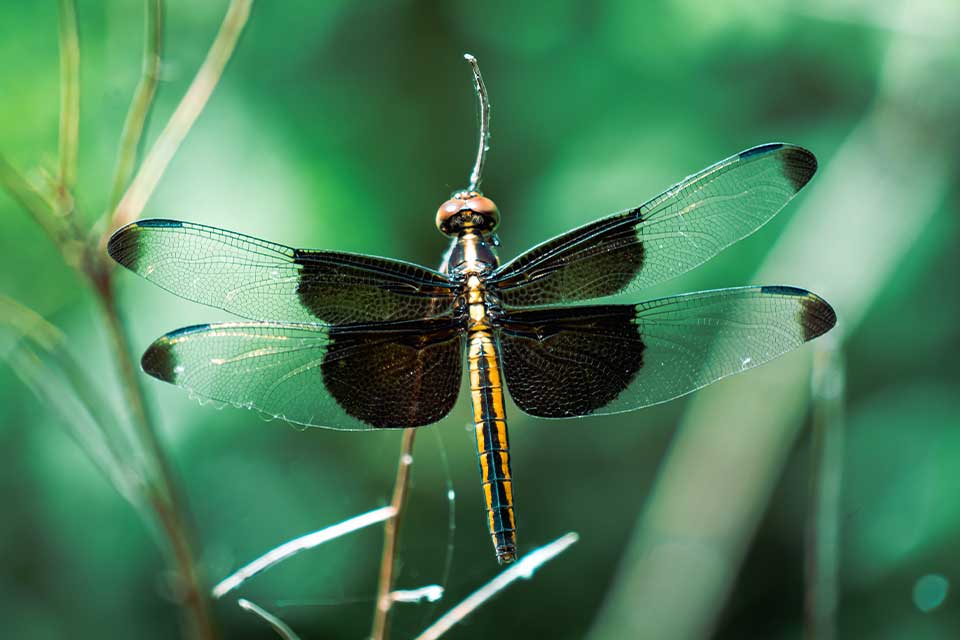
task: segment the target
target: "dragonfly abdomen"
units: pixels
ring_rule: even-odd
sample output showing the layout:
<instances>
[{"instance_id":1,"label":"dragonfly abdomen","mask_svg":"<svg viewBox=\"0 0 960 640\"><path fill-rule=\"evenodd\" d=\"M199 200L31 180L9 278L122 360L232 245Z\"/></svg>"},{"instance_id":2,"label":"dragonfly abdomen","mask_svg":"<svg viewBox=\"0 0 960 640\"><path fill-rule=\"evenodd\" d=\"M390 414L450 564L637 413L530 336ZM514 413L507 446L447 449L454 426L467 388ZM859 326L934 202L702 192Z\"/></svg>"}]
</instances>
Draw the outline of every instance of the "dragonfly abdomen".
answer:
<instances>
[{"instance_id":1,"label":"dragonfly abdomen","mask_svg":"<svg viewBox=\"0 0 960 640\"><path fill-rule=\"evenodd\" d=\"M499 364L492 334L486 329L471 332L468 356L471 393L478 450L478 458L490 532L498 561L502 563L513 562L517 557L516 540L516 525L513 505L512 478L503 391Z\"/></svg>"}]
</instances>

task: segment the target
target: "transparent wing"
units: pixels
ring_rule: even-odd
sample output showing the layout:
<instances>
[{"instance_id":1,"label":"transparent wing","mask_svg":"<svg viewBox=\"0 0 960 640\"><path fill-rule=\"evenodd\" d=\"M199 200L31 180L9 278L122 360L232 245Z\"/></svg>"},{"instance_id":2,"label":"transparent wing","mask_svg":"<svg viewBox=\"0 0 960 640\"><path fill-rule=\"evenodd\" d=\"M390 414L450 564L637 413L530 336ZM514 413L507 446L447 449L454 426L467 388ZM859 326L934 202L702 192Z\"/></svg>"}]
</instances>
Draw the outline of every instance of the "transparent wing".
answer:
<instances>
[{"instance_id":1,"label":"transparent wing","mask_svg":"<svg viewBox=\"0 0 960 640\"><path fill-rule=\"evenodd\" d=\"M418 427L438 421L452 409L460 386L462 351L460 334L449 317L432 320L333 327L320 325L247 322L199 325L176 330L156 340L142 356L142 368L153 377L189 389L197 395L241 407L256 409L266 415L302 425L346 429Z\"/></svg>"},{"instance_id":2,"label":"transparent wing","mask_svg":"<svg viewBox=\"0 0 960 640\"><path fill-rule=\"evenodd\" d=\"M817 166L814 154L798 146L774 143L755 147L720 162L690 177L638 208L607 217L566 233L534 248L501 267L490 278L505 305L517 307L564 303L612 295L653 285L683 273L705 262L728 246L752 233L768 221L810 180Z\"/></svg>"},{"instance_id":3,"label":"transparent wing","mask_svg":"<svg viewBox=\"0 0 960 640\"><path fill-rule=\"evenodd\" d=\"M119 229L109 240L108 252L117 262L176 295L250 319L297 322L314 322L318 320L331 324L402 320L439 316L449 311L453 303L454 287L442 274L409 263L365 255L296 249L214 227L172 220L142 220Z\"/></svg>"},{"instance_id":4,"label":"transparent wing","mask_svg":"<svg viewBox=\"0 0 960 640\"><path fill-rule=\"evenodd\" d=\"M732 288L674 296L634 305L598 305L518 310L507 313L501 321L499 333L507 388L518 406L527 414L553 418L616 413L653 405L690 393L722 378L765 363L832 329L837 315L825 300L803 289L779 286Z\"/></svg>"}]
</instances>

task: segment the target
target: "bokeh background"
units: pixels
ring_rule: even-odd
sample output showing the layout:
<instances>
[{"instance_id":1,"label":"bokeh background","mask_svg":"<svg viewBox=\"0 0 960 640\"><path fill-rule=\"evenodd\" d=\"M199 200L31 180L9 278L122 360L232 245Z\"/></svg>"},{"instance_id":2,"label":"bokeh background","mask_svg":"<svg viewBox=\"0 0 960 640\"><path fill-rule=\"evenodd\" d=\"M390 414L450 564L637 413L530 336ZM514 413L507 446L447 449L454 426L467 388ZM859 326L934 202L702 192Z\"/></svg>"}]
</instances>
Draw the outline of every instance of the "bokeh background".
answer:
<instances>
[{"instance_id":1,"label":"bokeh background","mask_svg":"<svg viewBox=\"0 0 960 640\"><path fill-rule=\"evenodd\" d=\"M386 255L435 266L445 245L432 223L437 205L465 182L475 152L476 108L464 51L478 56L493 103L493 137L483 188L502 209L502 257L604 214L637 205L690 173L754 144L784 139L813 149L822 164L817 178L776 220L703 267L650 292L650 296L739 284L792 284L813 289L835 304L841 322L828 339L682 400L632 414L551 423L510 411L520 542L528 550L575 530L582 538L570 550L478 611L449 637L654 638L800 638L811 622L805 615L812 479L842 480L839 502L828 508L820 562L838 562L836 628L838 638L954 638L960 628L960 397L960 266L957 181L960 152L960 7L951 1L680 2L258 2L221 83L145 208L145 215L203 222L288 244ZM180 629L158 537L82 452L47 404L33 395L7 361L0 364L0 635L11 638L175 638ZM385 504L392 489L400 434L298 430L240 410L203 407L184 393L150 380L147 395L187 497L205 573L211 581L287 539ZM398 605L393 636L407 639L498 571L485 528L466 396L451 416L418 435L398 588L444 584L440 603ZM79 1L82 83L78 204L89 225L106 206L121 126L139 73L144 19L142 2ZM369 632L382 535L376 526L303 555L250 582L241 593L284 618L304 638L360 638ZM13 199L0 192L0 294L28 306L62 330L102 394L124 410L101 319L90 291ZM56 163L59 88L56 2L3 2L0 13L0 152L27 173ZM155 139L200 65L228 3L167 1L165 58L147 143ZM226 318L124 273L119 280L122 305L137 353L168 329ZM227 597L214 610L227 638L270 638L273 632ZM829 433L826 459L810 434L817 421ZM451 515L447 484L458 496Z\"/></svg>"}]
</instances>

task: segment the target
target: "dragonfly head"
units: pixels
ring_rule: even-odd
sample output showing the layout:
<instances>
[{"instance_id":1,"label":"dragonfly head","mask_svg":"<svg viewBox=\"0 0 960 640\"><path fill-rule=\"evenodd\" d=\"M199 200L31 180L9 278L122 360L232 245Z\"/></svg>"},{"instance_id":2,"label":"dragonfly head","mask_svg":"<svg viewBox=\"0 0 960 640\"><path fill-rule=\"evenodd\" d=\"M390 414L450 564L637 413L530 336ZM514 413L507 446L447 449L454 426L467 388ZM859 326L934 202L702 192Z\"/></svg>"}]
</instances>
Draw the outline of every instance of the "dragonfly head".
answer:
<instances>
[{"instance_id":1,"label":"dragonfly head","mask_svg":"<svg viewBox=\"0 0 960 640\"><path fill-rule=\"evenodd\" d=\"M499 224L500 217L498 209L494 202L477 191L460 191L453 194L451 198L442 204L437 211L436 226L444 234L450 236L458 236L461 232L469 230L484 235L493 233Z\"/></svg>"}]
</instances>

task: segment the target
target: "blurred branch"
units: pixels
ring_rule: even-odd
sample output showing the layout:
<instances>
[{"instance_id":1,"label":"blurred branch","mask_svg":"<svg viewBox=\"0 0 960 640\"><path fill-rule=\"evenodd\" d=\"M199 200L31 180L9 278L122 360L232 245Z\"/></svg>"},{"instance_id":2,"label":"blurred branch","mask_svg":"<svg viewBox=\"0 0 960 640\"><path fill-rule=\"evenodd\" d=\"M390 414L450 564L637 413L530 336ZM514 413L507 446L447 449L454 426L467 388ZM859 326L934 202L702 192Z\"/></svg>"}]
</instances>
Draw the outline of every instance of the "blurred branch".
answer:
<instances>
[{"instance_id":1,"label":"blurred branch","mask_svg":"<svg viewBox=\"0 0 960 640\"><path fill-rule=\"evenodd\" d=\"M177 481L150 415L146 408L145 395L140 378L134 368L132 353L113 290L113 279L104 275L97 288L119 372L121 384L135 426L150 465L149 481L147 488L147 500L154 510L170 548L180 581L183 604L190 613L188 622L192 637L211 640L217 636L195 560L189 531Z\"/></svg>"},{"instance_id":2,"label":"blurred branch","mask_svg":"<svg viewBox=\"0 0 960 640\"><path fill-rule=\"evenodd\" d=\"M836 615L838 604L838 555L839 543L841 482L843 469L843 414L845 375L843 357L835 341L829 335L815 345L811 384L813 407L810 459L810 487L807 518L806 561L805 636L808 640L832 640L836 634Z\"/></svg>"},{"instance_id":3,"label":"blurred branch","mask_svg":"<svg viewBox=\"0 0 960 640\"><path fill-rule=\"evenodd\" d=\"M386 521L384 529L384 541L372 631L371 636L372 640L386 640L389 635L390 615L393 603L392 592L396 576L396 566L398 558L399 540L399 532L407 502L410 471L413 461L413 449L416 432L412 427L403 431L401 448L391 505L394 510L394 515Z\"/></svg>"},{"instance_id":4,"label":"blurred branch","mask_svg":"<svg viewBox=\"0 0 960 640\"><path fill-rule=\"evenodd\" d=\"M801 426L807 408L801 391L810 381L810 351L790 355L765 367L763 375L742 375L704 389L693 396L623 560L623 568L592 631L592 638L667 638L682 640L709 636L734 581L745 552ZM899 264L905 258L951 188L957 165L958 122L955 117L960 101L956 88L942 79L959 74L956 38L934 41L893 34L874 106L826 165L822 176L811 184L811 190L754 279L763 283L801 280L834 304L841 322L836 329L838 340L854 331ZM901 6L904 15L920 9L915 2Z\"/></svg>"},{"instance_id":5,"label":"blurred branch","mask_svg":"<svg viewBox=\"0 0 960 640\"><path fill-rule=\"evenodd\" d=\"M113 212L111 229L124 225L138 218L171 160L192 126L202 111L218 82L248 19L253 0L231 0L227 12L212 46L193 81L165 127L152 147L132 182Z\"/></svg>"},{"instance_id":6,"label":"blurred branch","mask_svg":"<svg viewBox=\"0 0 960 640\"><path fill-rule=\"evenodd\" d=\"M12 370L37 397L55 410L67 432L120 494L138 509L144 506L141 499L144 479L135 462L137 456L134 447L107 401L92 382L84 368L73 358L66 345L66 339L58 329L32 310L4 296L0 296L0 329L0 354L10 365Z\"/></svg>"},{"instance_id":7,"label":"blurred branch","mask_svg":"<svg viewBox=\"0 0 960 640\"><path fill-rule=\"evenodd\" d=\"M151 111L159 80L162 60L163 30L163 0L145 0L145 38L141 76L128 112L121 137L113 183L109 202L108 215L115 210L129 183L134 170L146 123Z\"/></svg>"},{"instance_id":8,"label":"blurred branch","mask_svg":"<svg viewBox=\"0 0 960 640\"><path fill-rule=\"evenodd\" d=\"M417 636L415 640L436 640L492 597L518 579L530 579L540 567L564 551L579 539L578 533L570 532L553 542L529 552L513 565L499 574L492 580L473 593Z\"/></svg>"},{"instance_id":9,"label":"blurred branch","mask_svg":"<svg viewBox=\"0 0 960 640\"><path fill-rule=\"evenodd\" d=\"M246 599L239 599L238 604L241 608L256 615L268 623L277 633L283 640L299 640L299 638L291 628L278 617Z\"/></svg>"},{"instance_id":10,"label":"blurred branch","mask_svg":"<svg viewBox=\"0 0 960 640\"><path fill-rule=\"evenodd\" d=\"M59 175L58 180L58 198L59 214L64 215L72 212L73 189L76 185L80 106L79 91L79 74L80 54L75 0L60 0L59 22L60 75Z\"/></svg>"},{"instance_id":11,"label":"blurred branch","mask_svg":"<svg viewBox=\"0 0 960 640\"><path fill-rule=\"evenodd\" d=\"M24 176L8 162L2 153L0 153L0 183L12 198L15 199L59 248L65 240L65 228L62 220L55 215L51 204L38 189L28 182Z\"/></svg>"},{"instance_id":12,"label":"blurred branch","mask_svg":"<svg viewBox=\"0 0 960 640\"><path fill-rule=\"evenodd\" d=\"M149 499L155 510L169 542L182 584L185 605L191 614L190 620L193 636L206 639L216 637L205 591L201 585L176 481L145 404L145 395L133 364L132 354L116 301L108 262L106 267L92 276L102 303L128 404L156 471L157 483L151 485ZM205 60L180 103L163 130L113 214L113 227L138 217L177 149L204 107L230 58L248 17L252 0L232 0L216 37ZM134 154L152 97L143 95L142 112L135 101L128 119L140 132L125 132L124 139L130 146L120 150L118 177L125 161L123 154ZM146 58L154 50L158 59L162 25L161 6L148 7L148 34L145 46ZM159 61L144 60L145 70ZM142 79L151 93L150 80L146 75ZM105 261L101 247L97 254Z\"/></svg>"}]
</instances>

